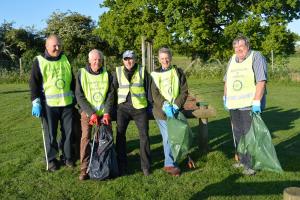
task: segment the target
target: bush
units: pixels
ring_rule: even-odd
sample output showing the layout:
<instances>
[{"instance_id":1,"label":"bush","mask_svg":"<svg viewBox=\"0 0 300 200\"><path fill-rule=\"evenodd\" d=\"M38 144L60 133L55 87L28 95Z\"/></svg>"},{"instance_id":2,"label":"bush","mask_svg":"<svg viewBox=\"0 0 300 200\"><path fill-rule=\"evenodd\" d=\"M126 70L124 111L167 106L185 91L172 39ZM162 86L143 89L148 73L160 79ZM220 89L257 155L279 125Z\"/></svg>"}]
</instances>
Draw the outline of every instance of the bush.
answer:
<instances>
[{"instance_id":1,"label":"bush","mask_svg":"<svg viewBox=\"0 0 300 200\"><path fill-rule=\"evenodd\" d=\"M20 74L19 70L11 70L1 69L0 72L0 84L7 83L28 83L30 75L28 74L30 73L24 73Z\"/></svg>"}]
</instances>

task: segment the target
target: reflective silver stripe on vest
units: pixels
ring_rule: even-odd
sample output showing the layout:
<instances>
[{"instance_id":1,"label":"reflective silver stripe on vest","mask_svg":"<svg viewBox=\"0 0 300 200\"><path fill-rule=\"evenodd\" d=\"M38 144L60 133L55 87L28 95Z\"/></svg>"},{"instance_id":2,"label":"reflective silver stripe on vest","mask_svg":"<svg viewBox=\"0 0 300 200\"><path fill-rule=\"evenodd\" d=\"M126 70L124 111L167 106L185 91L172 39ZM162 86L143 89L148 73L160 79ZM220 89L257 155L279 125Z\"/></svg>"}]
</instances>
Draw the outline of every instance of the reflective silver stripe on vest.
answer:
<instances>
[{"instance_id":1,"label":"reflective silver stripe on vest","mask_svg":"<svg viewBox=\"0 0 300 200\"><path fill-rule=\"evenodd\" d=\"M122 95L118 94L118 98L120 99L124 98L122 99L126 99L127 95Z\"/></svg>"},{"instance_id":2,"label":"reflective silver stripe on vest","mask_svg":"<svg viewBox=\"0 0 300 200\"><path fill-rule=\"evenodd\" d=\"M139 97L145 97L145 93L140 93L142 94L131 94L132 96Z\"/></svg>"},{"instance_id":3,"label":"reflective silver stripe on vest","mask_svg":"<svg viewBox=\"0 0 300 200\"><path fill-rule=\"evenodd\" d=\"M71 96L73 96L73 92L71 90L70 92L61 94L49 95L45 95L46 99L53 99L66 97Z\"/></svg>"},{"instance_id":4,"label":"reflective silver stripe on vest","mask_svg":"<svg viewBox=\"0 0 300 200\"><path fill-rule=\"evenodd\" d=\"M147 95L145 93L137 94L133 94L131 93L132 96L139 97L144 97ZM118 94L118 98L122 99L120 98L122 98L126 99L128 95L124 95Z\"/></svg>"},{"instance_id":5,"label":"reflective silver stripe on vest","mask_svg":"<svg viewBox=\"0 0 300 200\"><path fill-rule=\"evenodd\" d=\"M100 109L104 109L104 105L99 105L101 106L94 106L93 108L97 111L102 110Z\"/></svg>"},{"instance_id":6,"label":"reflective silver stripe on vest","mask_svg":"<svg viewBox=\"0 0 300 200\"><path fill-rule=\"evenodd\" d=\"M237 96L228 96L227 98L231 100L236 100L245 99L246 97L246 99L250 97L253 97L253 93L248 93L246 94L245 94Z\"/></svg>"},{"instance_id":7,"label":"reflective silver stripe on vest","mask_svg":"<svg viewBox=\"0 0 300 200\"><path fill-rule=\"evenodd\" d=\"M123 85L119 85L119 88L127 88L131 86L139 87L143 87L143 84L139 83L135 83L133 84L128 84L124 85L126 84Z\"/></svg>"}]
</instances>

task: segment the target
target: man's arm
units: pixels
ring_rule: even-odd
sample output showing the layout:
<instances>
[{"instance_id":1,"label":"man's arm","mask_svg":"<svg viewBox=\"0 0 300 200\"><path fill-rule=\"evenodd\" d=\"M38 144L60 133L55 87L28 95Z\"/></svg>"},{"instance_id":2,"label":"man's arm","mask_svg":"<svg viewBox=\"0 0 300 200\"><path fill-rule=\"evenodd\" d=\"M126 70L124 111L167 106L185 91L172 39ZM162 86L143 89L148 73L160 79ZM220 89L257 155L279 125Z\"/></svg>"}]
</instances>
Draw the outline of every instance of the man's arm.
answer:
<instances>
[{"instance_id":1,"label":"man's arm","mask_svg":"<svg viewBox=\"0 0 300 200\"><path fill-rule=\"evenodd\" d=\"M180 108L182 108L184 105L188 96L188 87L187 83L186 78L183 71L181 70L183 69L177 68L177 71L179 79L180 84L179 89L180 90L179 93L178 97L175 100L175 104Z\"/></svg>"},{"instance_id":2,"label":"man's arm","mask_svg":"<svg viewBox=\"0 0 300 200\"><path fill-rule=\"evenodd\" d=\"M256 86L256 90L254 98L254 100L259 100L259 101L261 100L263 96L265 91L266 81L261 81L257 82Z\"/></svg>"},{"instance_id":3,"label":"man's arm","mask_svg":"<svg viewBox=\"0 0 300 200\"><path fill-rule=\"evenodd\" d=\"M112 114L112 110L114 105L115 97L115 89L113 83L113 77L111 73L110 72L106 72L108 73L109 82L109 86L105 101L105 106L104 113Z\"/></svg>"},{"instance_id":4,"label":"man's arm","mask_svg":"<svg viewBox=\"0 0 300 200\"><path fill-rule=\"evenodd\" d=\"M37 98L41 98L42 94L42 89L43 81L39 66L39 64L37 58L35 58L33 62L29 83L29 85L31 92L31 101L35 100Z\"/></svg>"}]
</instances>

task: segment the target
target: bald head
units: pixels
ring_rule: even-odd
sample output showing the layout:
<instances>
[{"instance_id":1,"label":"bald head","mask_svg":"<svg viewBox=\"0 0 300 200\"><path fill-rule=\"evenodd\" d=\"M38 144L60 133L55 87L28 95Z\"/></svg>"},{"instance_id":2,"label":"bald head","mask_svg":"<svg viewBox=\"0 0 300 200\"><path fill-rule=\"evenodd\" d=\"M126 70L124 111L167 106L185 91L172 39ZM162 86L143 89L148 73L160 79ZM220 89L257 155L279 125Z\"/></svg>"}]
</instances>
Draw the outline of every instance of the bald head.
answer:
<instances>
[{"instance_id":1,"label":"bald head","mask_svg":"<svg viewBox=\"0 0 300 200\"><path fill-rule=\"evenodd\" d=\"M54 35L50 35L46 40L46 44L45 46L48 53L51 57L56 57L60 55L61 51L61 43L59 38L57 37L59 36Z\"/></svg>"}]
</instances>

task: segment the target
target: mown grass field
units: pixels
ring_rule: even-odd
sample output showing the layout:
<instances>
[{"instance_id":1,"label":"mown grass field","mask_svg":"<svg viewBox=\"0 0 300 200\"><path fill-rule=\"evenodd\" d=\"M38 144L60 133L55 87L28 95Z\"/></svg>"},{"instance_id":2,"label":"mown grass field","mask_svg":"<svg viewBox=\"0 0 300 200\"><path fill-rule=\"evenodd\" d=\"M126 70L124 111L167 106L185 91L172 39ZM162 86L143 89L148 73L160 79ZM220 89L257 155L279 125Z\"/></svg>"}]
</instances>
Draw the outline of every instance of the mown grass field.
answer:
<instances>
[{"instance_id":1,"label":"mown grass field","mask_svg":"<svg viewBox=\"0 0 300 200\"><path fill-rule=\"evenodd\" d=\"M282 199L283 189L290 186L300 186L300 100L299 84L282 84L274 81L268 82L268 100L266 112L262 115L270 130L275 136L273 140L280 161L284 170L282 174L264 171L258 172L254 177L246 177L241 175L241 171L232 168L234 150L231 130L227 111L223 111L222 97L223 89L222 80L212 80L208 81L196 79L189 79L189 88L217 110L217 117L209 120L209 126L210 152L206 155L202 155L197 151L193 153L193 157L196 161L197 168L193 170L186 169L186 160L180 163L183 172L181 177L172 177L164 173L161 169L163 165L163 153L160 135L155 123L151 120L150 127L150 133L152 157L152 174L148 177L144 177L139 166L139 144L136 127L131 124L128 130L127 139L130 170L129 175L111 180L103 181L78 181L79 165L74 169L68 169L64 167L54 173L45 172L44 155L40 121L31 116L31 106L28 88L27 84L0 84L0 199L145 199L278 199ZM188 120L194 131L197 129L197 119Z\"/></svg>"}]
</instances>

